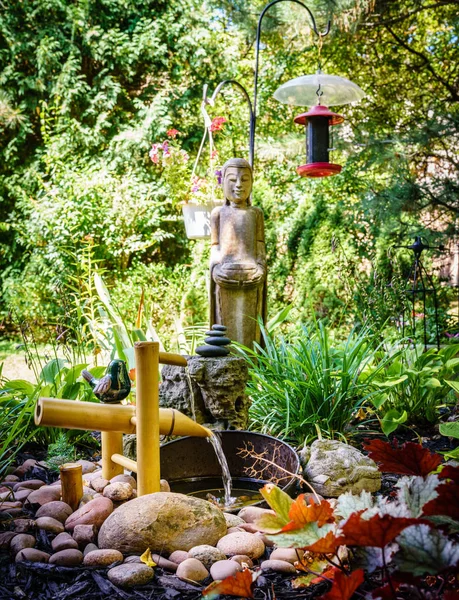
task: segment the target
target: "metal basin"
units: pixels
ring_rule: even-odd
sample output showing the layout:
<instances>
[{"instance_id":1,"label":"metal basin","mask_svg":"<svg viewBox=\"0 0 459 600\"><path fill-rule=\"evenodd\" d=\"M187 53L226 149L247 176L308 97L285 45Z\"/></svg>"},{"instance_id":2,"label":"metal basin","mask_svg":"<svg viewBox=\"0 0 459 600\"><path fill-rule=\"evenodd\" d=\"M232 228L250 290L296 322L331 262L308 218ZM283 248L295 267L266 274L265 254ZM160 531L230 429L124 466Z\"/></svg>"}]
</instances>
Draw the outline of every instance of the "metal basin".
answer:
<instances>
[{"instance_id":1,"label":"metal basin","mask_svg":"<svg viewBox=\"0 0 459 600\"><path fill-rule=\"evenodd\" d=\"M236 496L248 496L243 505L263 505L262 497L257 493L266 483L271 482L276 484L286 492L293 491L297 479L288 473L298 474L300 467L299 456L287 443L267 435L246 431L231 431L217 432L221 439L223 451L226 457L231 475ZM211 445L206 438L184 437L161 445L160 457L161 477L167 479L173 492L197 495L205 498L207 492L213 493L216 487L221 487L221 468ZM260 455L276 464L271 465L259 460L256 455ZM233 510L238 510L241 506L240 502ZM226 506L224 510L232 510Z\"/></svg>"}]
</instances>

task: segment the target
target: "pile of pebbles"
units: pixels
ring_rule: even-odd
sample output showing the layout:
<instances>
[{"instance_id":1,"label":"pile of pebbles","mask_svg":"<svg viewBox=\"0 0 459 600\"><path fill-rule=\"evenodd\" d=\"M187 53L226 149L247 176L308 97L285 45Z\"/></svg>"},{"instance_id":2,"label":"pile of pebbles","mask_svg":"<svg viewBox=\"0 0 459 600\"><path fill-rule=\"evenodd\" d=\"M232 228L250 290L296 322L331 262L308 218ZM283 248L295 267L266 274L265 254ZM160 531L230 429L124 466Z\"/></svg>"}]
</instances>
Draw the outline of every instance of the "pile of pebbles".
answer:
<instances>
[{"instance_id":1,"label":"pile of pebbles","mask_svg":"<svg viewBox=\"0 0 459 600\"><path fill-rule=\"evenodd\" d=\"M83 467L84 495L76 512L62 500L60 480L48 485L45 480L33 476L38 472L35 460L29 459L0 483L0 552L8 552L16 563L27 561L69 567L109 568L107 572L108 579L114 584L126 588L148 583L154 576L154 569L142 562L139 555L124 556L120 551L113 549L98 549L97 542L99 529L110 514L119 506L136 497L136 480L128 474L118 475L109 481L102 478L100 466L89 461L78 461ZM236 515L224 513L227 527L226 535L220 538L215 546L202 544L187 550L176 550L168 556L160 555L161 548L151 548L153 561L164 570L175 574L178 578L199 583L223 579L246 568L255 568L290 575L297 573L294 563L302 556L302 552L283 548L272 548L272 543L256 529L254 522L267 510L256 507L245 507ZM169 491L167 482L162 480L162 491Z\"/></svg>"}]
</instances>

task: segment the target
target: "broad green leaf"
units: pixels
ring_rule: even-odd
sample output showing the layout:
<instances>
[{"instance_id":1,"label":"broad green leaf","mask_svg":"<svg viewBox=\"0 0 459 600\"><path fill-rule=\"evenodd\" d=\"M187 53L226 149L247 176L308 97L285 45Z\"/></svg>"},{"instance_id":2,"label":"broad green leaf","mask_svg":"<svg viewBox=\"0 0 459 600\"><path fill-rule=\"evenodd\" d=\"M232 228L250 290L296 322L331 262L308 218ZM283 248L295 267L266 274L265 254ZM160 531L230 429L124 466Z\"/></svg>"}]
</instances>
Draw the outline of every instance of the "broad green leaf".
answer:
<instances>
[{"instance_id":1,"label":"broad green leaf","mask_svg":"<svg viewBox=\"0 0 459 600\"><path fill-rule=\"evenodd\" d=\"M83 364L81 364L75 365L69 369L65 375L64 382L70 384L74 384L77 380L80 375L82 370L87 368L87 363Z\"/></svg>"},{"instance_id":2,"label":"broad green leaf","mask_svg":"<svg viewBox=\"0 0 459 600\"><path fill-rule=\"evenodd\" d=\"M37 386L25 380L10 380L4 385L3 390L11 390L20 392L27 396L32 396Z\"/></svg>"},{"instance_id":3,"label":"broad green leaf","mask_svg":"<svg viewBox=\"0 0 459 600\"><path fill-rule=\"evenodd\" d=\"M336 525L330 524L326 524L319 528L316 522L311 522L301 529L279 534L268 534L267 537L280 547L285 547L302 548L313 544L327 535L330 531L334 531Z\"/></svg>"},{"instance_id":4,"label":"broad green leaf","mask_svg":"<svg viewBox=\"0 0 459 600\"><path fill-rule=\"evenodd\" d=\"M49 384L54 384L56 377L59 372L65 365L65 361L62 359L53 359L45 365L40 373L39 378L43 381Z\"/></svg>"},{"instance_id":5,"label":"broad green leaf","mask_svg":"<svg viewBox=\"0 0 459 600\"><path fill-rule=\"evenodd\" d=\"M82 384L78 382L74 383L67 383L59 389L57 396L58 398L72 400L76 400L79 394L80 390Z\"/></svg>"},{"instance_id":6,"label":"broad green leaf","mask_svg":"<svg viewBox=\"0 0 459 600\"><path fill-rule=\"evenodd\" d=\"M376 381L372 383L379 388L388 388L393 387L407 380L408 376L406 374L401 377L396 379L385 379L387 380L380 382Z\"/></svg>"},{"instance_id":7,"label":"broad green leaf","mask_svg":"<svg viewBox=\"0 0 459 600\"><path fill-rule=\"evenodd\" d=\"M439 426L439 431L442 435L459 439L459 421L454 421L456 422L451 422L441 423Z\"/></svg>"},{"instance_id":8,"label":"broad green leaf","mask_svg":"<svg viewBox=\"0 0 459 600\"><path fill-rule=\"evenodd\" d=\"M453 450L445 452L443 454L446 459L459 460L459 446Z\"/></svg>"},{"instance_id":9,"label":"broad green leaf","mask_svg":"<svg viewBox=\"0 0 459 600\"><path fill-rule=\"evenodd\" d=\"M279 520L283 522L283 525L287 524L290 520L288 514L293 501L291 497L273 484L266 484L260 491L268 504L276 513Z\"/></svg>"},{"instance_id":10,"label":"broad green leaf","mask_svg":"<svg viewBox=\"0 0 459 600\"><path fill-rule=\"evenodd\" d=\"M459 394L459 381L451 381L445 380L445 383L449 385L453 390Z\"/></svg>"},{"instance_id":11,"label":"broad green leaf","mask_svg":"<svg viewBox=\"0 0 459 600\"><path fill-rule=\"evenodd\" d=\"M425 387L429 388L430 389L434 389L443 387L442 383L436 378L432 378L434 377L430 378L426 381L424 383Z\"/></svg>"},{"instance_id":12,"label":"broad green leaf","mask_svg":"<svg viewBox=\"0 0 459 600\"><path fill-rule=\"evenodd\" d=\"M431 515L424 518L438 526L445 525L449 528L448 529L449 533L459 533L459 523L458 521L447 516L441 515Z\"/></svg>"},{"instance_id":13,"label":"broad green leaf","mask_svg":"<svg viewBox=\"0 0 459 600\"><path fill-rule=\"evenodd\" d=\"M405 410L401 413L393 408L386 413L381 421L381 427L385 435L387 436L398 428L399 425L406 422L408 418L408 414Z\"/></svg>"},{"instance_id":14,"label":"broad green leaf","mask_svg":"<svg viewBox=\"0 0 459 600\"><path fill-rule=\"evenodd\" d=\"M282 519L276 515L269 514L265 514L256 520L255 525L264 533L276 533L280 531L286 523L284 519Z\"/></svg>"},{"instance_id":15,"label":"broad green leaf","mask_svg":"<svg viewBox=\"0 0 459 600\"><path fill-rule=\"evenodd\" d=\"M445 368L449 370L453 370L455 368L453 367L459 366L459 358L452 358L445 363Z\"/></svg>"},{"instance_id":16,"label":"broad green leaf","mask_svg":"<svg viewBox=\"0 0 459 600\"><path fill-rule=\"evenodd\" d=\"M397 538L400 548L394 560L399 570L410 573L415 576L422 576L428 574L436 574L450 567L456 566L459 561L459 545L451 540L438 530L432 528L424 524L408 526Z\"/></svg>"}]
</instances>

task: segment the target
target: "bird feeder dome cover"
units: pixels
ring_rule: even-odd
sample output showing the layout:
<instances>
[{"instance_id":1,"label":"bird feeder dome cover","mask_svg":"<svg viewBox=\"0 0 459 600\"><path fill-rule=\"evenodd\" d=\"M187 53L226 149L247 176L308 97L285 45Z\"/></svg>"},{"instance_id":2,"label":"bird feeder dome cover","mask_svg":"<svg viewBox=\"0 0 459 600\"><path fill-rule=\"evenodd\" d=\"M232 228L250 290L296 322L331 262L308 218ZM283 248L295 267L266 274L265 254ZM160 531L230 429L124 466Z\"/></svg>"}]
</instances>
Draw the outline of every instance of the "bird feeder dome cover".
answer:
<instances>
[{"instance_id":1,"label":"bird feeder dome cover","mask_svg":"<svg viewBox=\"0 0 459 600\"><path fill-rule=\"evenodd\" d=\"M317 93L320 88L320 103L329 106L336 106L343 105L358 101L365 97L365 93L358 85L343 77L331 75L326 75L320 71L314 74L298 77L287 82L277 89L273 97L281 103L302 106L312 106L317 104L318 95Z\"/></svg>"}]
</instances>

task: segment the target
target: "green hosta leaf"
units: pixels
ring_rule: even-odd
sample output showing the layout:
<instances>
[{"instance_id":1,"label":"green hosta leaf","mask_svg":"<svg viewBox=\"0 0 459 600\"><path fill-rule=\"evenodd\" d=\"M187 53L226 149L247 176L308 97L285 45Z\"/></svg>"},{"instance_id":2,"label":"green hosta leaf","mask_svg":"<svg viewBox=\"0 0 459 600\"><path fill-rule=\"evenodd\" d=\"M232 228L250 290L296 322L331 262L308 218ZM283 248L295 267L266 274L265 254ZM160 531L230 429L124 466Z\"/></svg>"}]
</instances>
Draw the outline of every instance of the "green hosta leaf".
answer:
<instances>
[{"instance_id":1,"label":"green hosta leaf","mask_svg":"<svg viewBox=\"0 0 459 600\"><path fill-rule=\"evenodd\" d=\"M264 498L271 508L275 511L278 518L282 523L282 526L290 522L289 513L290 508L293 501L291 497L273 484L266 484L260 491Z\"/></svg>"},{"instance_id":2,"label":"green hosta leaf","mask_svg":"<svg viewBox=\"0 0 459 600\"><path fill-rule=\"evenodd\" d=\"M354 558L352 562L353 568L361 568L371 573L384 566L383 555L383 549L376 547L367 546L363 547L359 547L355 548ZM384 546L384 551L385 563L389 564L399 547L395 542Z\"/></svg>"},{"instance_id":3,"label":"green hosta leaf","mask_svg":"<svg viewBox=\"0 0 459 600\"><path fill-rule=\"evenodd\" d=\"M401 413L393 408L386 413L381 421L381 427L383 432L387 436L398 428L399 425L407 421L408 415L405 410Z\"/></svg>"},{"instance_id":4,"label":"green hosta leaf","mask_svg":"<svg viewBox=\"0 0 459 600\"><path fill-rule=\"evenodd\" d=\"M53 359L44 366L39 376L41 380L49 384L53 384L57 375L61 369L65 366L65 361L62 359Z\"/></svg>"},{"instance_id":5,"label":"green hosta leaf","mask_svg":"<svg viewBox=\"0 0 459 600\"><path fill-rule=\"evenodd\" d=\"M363 490L358 497L350 492L346 492L338 497L336 507L334 511L335 515L340 516L344 519L347 519L352 513L368 509L374 507L374 502L372 494Z\"/></svg>"},{"instance_id":6,"label":"green hosta leaf","mask_svg":"<svg viewBox=\"0 0 459 600\"><path fill-rule=\"evenodd\" d=\"M422 576L426 574L436 574L447 568L455 566L459 561L459 545L448 539L443 533L424 524L410 526L399 535L397 539L400 549L395 558L395 562L399 570L409 572L415 576Z\"/></svg>"},{"instance_id":7,"label":"green hosta leaf","mask_svg":"<svg viewBox=\"0 0 459 600\"><path fill-rule=\"evenodd\" d=\"M454 372L454 367L457 367L459 364L459 358L452 358L445 363L445 368L449 370L453 370Z\"/></svg>"},{"instance_id":8,"label":"green hosta leaf","mask_svg":"<svg viewBox=\"0 0 459 600\"><path fill-rule=\"evenodd\" d=\"M3 390L10 391L16 391L21 393L27 396L32 396L37 386L25 380L11 380L4 385Z\"/></svg>"},{"instance_id":9,"label":"green hosta leaf","mask_svg":"<svg viewBox=\"0 0 459 600\"><path fill-rule=\"evenodd\" d=\"M331 524L326 524L321 527L318 526L317 522L311 522L301 529L275 535L267 535L267 537L280 547L285 547L302 548L313 544L322 538L326 536L326 534L335 529L335 525Z\"/></svg>"},{"instance_id":10,"label":"green hosta leaf","mask_svg":"<svg viewBox=\"0 0 459 600\"><path fill-rule=\"evenodd\" d=\"M64 378L64 382L68 384L74 384L80 375L82 370L87 368L88 364L77 364L79 365L75 365L69 369Z\"/></svg>"},{"instance_id":11,"label":"green hosta leaf","mask_svg":"<svg viewBox=\"0 0 459 600\"><path fill-rule=\"evenodd\" d=\"M445 383L449 385L453 390L459 394L459 381L451 381L445 380Z\"/></svg>"},{"instance_id":12,"label":"green hosta leaf","mask_svg":"<svg viewBox=\"0 0 459 600\"><path fill-rule=\"evenodd\" d=\"M376 381L372 383L377 387L380 388L388 388L393 387L405 381L409 378L406 374L401 377L396 379L387 378L385 381L379 382Z\"/></svg>"},{"instance_id":13,"label":"green hosta leaf","mask_svg":"<svg viewBox=\"0 0 459 600\"><path fill-rule=\"evenodd\" d=\"M430 473L426 478L418 476L402 477L395 485L399 490L397 496L399 501L406 506L411 516L416 517L421 516L423 505L439 496L436 489L440 482L438 476Z\"/></svg>"},{"instance_id":14,"label":"green hosta leaf","mask_svg":"<svg viewBox=\"0 0 459 600\"><path fill-rule=\"evenodd\" d=\"M432 378L434 377L430 378L424 382L424 386L428 388L429 389L434 389L443 387L443 384L436 378Z\"/></svg>"},{"instance_id":15,"label":"green hosta leaf","mask_svg":"<svg viewBox=\"0 0 459 600\"><path fill-rule=\"evenodd\" d=\"M439 426L439 430L442 435L459 439L459 421L457 421L453 422L441 423Z\"/></svg>"},{"instance_id":16,"label":"green hosta leaf","mask_svg":"<svg viewBox=\"0 0 459 600\"><path fill-rule=\"evenodd\" d=\"M453 450L449 451L444 453L444 456L446 459L459 460L459 446Z\"/></svg>"},{"instance_id":17,"label":"green hosta leaf","mask_svg":"<svg viewBox=\"0 0 459 600\"><path fill-rule=\"evenodd\" d=\"M433 523L437 526L446 525L450 534L459 533L459 522L456 520L450 517L442 515L432 515L424 518Z\"/></svg>"}]
</instances>

